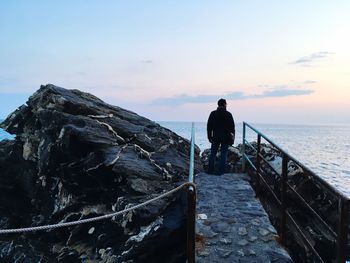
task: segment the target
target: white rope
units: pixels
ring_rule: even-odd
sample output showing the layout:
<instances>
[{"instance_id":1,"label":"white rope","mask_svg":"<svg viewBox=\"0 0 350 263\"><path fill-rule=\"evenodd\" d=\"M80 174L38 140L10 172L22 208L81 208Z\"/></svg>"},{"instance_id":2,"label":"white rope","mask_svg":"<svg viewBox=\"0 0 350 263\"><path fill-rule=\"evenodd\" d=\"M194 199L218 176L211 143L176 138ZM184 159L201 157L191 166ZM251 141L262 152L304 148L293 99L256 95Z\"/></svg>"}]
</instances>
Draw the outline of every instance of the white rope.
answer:
<instances>
[{"instance_id":1,"label":"white rope","mask_svg":"<svg viewBox=\"0 0 350 263\"><path fill-rule=\"evenodd\" d=\"M126 209L109 214L104 215L85 219L75 221L60 223L48 225L32 227L12 229L0 229L0 234L20 233L27 232L31 232L43 230L53 229L71 226L81 224L93 222L102 220L114 217L128 212L145 206L157 200L161 199L174 193L178 191L187 186L192 186L194 189L195 187L194 183L187 182L171 190L156 197L146 201L140 204L127 208Z\"/></svg>"}]
</instances>

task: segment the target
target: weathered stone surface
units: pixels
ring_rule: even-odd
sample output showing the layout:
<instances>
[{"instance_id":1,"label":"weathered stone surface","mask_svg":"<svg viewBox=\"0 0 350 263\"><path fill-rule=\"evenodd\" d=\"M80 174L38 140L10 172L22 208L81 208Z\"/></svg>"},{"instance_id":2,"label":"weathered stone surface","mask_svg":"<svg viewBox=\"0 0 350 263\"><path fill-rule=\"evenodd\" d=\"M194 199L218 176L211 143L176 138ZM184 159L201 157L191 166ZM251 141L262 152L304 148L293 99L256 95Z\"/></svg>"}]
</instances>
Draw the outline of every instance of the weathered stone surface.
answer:
<instances>
[{"instance_id":1,"label":"weathered stone surface","mask_svg":"<svg viewBox=\"0 0 350 263\"><path fill-rule=\"evenodd\" d=\"M189 142L156 123L127 110L107 104L94 96L77 90L68 90L51 85L41 87L27 102L7 118L0 126L8 132L16 135L15 141L0 141L0 229L35 226L75 220L111 213L142 202L177 186L187 178L189 159ZM173 196L163 199L122 216L96 223L36 233L5 235L0 236L0 262L166 262L180 262L184 260L186 223L181 192ZM196 171L201 167L196 147Z\"/></svg>"},{"instance_id":2,"label":"weathered stone surface","mask_svg":"<svg viewBox=\"0 0 350 263\"><path fill-rule=\"evenodd\" d=\"M198 203L198 213L207 215L206 219L197 218L197 234L201 237L202 243L197 245L197 254L198 262L221 262L219 263L232 262L293 262L288 254L277 242L275 238L275 230L271 224L266 213L256 198L254 192L247 179L247 175L241 174L226 174L219 176L210 175L202 173L196 176ZM214 222L209 226L205 225L206 220ZM213 231L203 231L204 225L206 230L214 230L216 234L212 234ZM266 237L266 240L262 240L261 237ZM230 203L230 209L226 206ZM204 252L205 257L202 256Z\"/></svg>"}]
</instances>

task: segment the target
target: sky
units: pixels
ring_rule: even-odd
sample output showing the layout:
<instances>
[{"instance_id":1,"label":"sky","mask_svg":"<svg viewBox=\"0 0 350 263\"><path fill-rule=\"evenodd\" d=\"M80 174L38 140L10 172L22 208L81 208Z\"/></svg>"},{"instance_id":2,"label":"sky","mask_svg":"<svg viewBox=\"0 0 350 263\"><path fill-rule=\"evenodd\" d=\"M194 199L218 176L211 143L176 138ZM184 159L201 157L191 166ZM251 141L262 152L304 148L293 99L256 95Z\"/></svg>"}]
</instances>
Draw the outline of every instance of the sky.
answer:
<instances>
[{"instance_id":1,"label":"sky","mask_svg":"<svg viewBox=\"0 0 350 263\"><path fill-rule=\"evenodd\" d=\"M4 118L27 100L29 96L43 84L51 83L69 89L78 89L94 94L109 103L123 107L154 120L173 121L206 121L210 112L215 109L217 100L225 97L228 102L228 109L236 120L258 123L311 124L350 124L350 1L300 0L280 1L276 0L196 1L136 1L94 1L90 0L60 1L17 1L0 1L0 119Z\"/></svg>"}]
</instances>

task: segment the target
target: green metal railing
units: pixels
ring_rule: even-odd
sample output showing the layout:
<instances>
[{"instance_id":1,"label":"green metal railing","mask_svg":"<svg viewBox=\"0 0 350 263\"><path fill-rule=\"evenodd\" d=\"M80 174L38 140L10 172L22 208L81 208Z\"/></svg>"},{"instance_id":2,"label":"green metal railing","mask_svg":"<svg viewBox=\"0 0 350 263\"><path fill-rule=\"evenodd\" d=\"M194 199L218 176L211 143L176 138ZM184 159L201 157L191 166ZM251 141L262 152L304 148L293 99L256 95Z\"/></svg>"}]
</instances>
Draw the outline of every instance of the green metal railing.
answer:
<instances>
[{"instance_id":1,"label":"green metal railing","mask_svg":"<svg viewBox=\"0 0 350 263\"><path fill-rule=\"evenodd\" d=\"M188 211L187 226L187 263L195 263L195 232L196 210L196 190L194 186L189 186L187 190L187 202L188 200L187 207ZM194 169L194 159L195 137L195 126L192 122L191 135L190 157L189 164L189 175L188 182L195 184Z\"/></svg>"},{"instance_id":2,"label":"green metal railing","mask_svg":"<svg viewBox=\"0 0 350 263\"><path fill-rule=\"evenodd\" d=\"M279 233L281 237L281 242L285 245L287 225L293 227L297 232L306 247L313 255L314 259L319 260L316 262L325 262L320 255L320 251L313 246L312 242L304 232L300 225L290 212L292 205L288 203L287 194L292 196L302 204L305 209L315 217L318 221L336 241L336 262L341 263L346 262L347 253L349 218L349 198L313 172L285 151L270 139L252 126L247 123L243 122L242 166L243 173L246 171L247 165L255 172L256 178L256 182L257 195L259 195L261 187L265 187L274 198L277 204L280 208L281 215L281 219L280 223L281 227ZM335 197L338 202L338 216L337 231L333 230L331 225L324 220L306 201L297 190L288 183L288 164L290 161L300 167L306 175L310 176L314 181L320 184ZM261 151L261 140L262 138L282 154L282 169L281 173L277 172L273 166L266 160ZM267 172L262 169L267 166L278 176L281 183L281 190L278 194L275 189L269 184L264 176ZM257 144L256 148L246 140L246 129L248 128L257 134ZM256 153L255 157L256 159L255 163L246 153L246 147L250 148ZM293 207L296 209L300 209L300 207Z\"/></svg>"}]
</instances>

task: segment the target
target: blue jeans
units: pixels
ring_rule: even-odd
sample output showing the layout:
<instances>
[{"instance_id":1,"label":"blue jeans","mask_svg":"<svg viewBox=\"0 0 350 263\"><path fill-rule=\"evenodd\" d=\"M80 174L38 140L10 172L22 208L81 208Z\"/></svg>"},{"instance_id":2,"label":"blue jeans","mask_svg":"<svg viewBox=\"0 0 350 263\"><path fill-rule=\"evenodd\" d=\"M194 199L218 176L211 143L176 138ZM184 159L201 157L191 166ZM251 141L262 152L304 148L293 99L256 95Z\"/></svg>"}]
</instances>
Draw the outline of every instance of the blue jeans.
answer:
<instances>
[{"instance_id":1,"label":"blue jeans","mask_svg":"<svg viewBox=\"0 0 350 263\"><path fill-rule=\"evenodd\" d=\"M211 151L209 159L209 165L208 172L209 174L213 174L214 173L215 161L216 156L220 143L216 142L213 142L211 145ZM229 145L221 143L221 154L219 164L219 174L221 174L225 173L226 163L227 154Z\"/></svg>"}]
</instances>

